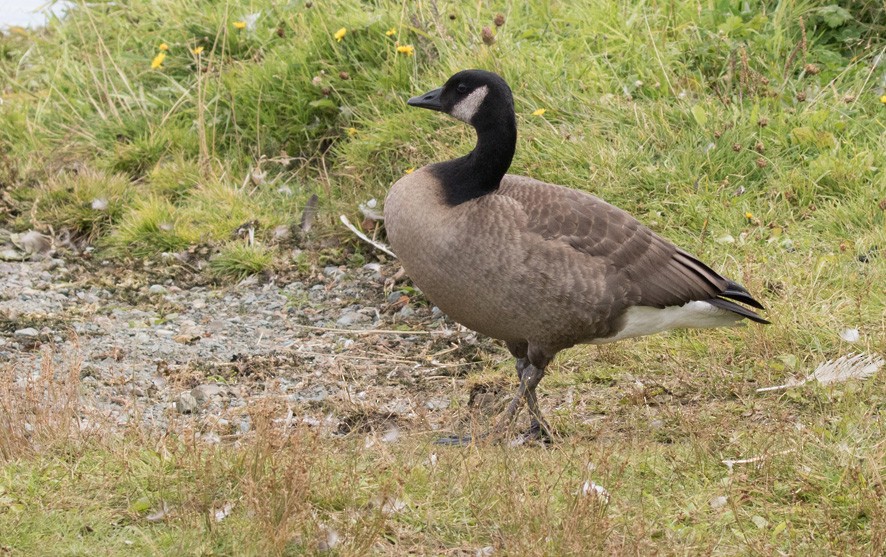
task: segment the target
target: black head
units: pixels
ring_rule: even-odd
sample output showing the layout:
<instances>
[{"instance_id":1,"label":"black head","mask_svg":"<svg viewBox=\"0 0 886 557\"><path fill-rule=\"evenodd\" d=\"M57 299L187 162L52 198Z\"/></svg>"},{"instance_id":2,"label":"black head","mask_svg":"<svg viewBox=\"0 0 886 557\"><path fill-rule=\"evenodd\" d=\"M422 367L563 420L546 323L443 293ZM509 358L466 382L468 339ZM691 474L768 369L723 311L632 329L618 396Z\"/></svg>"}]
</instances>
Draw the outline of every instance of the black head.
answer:
<instances>
[{"instance_id":1,"label":"black head","mask_svg":"<svg viewBox=\"0 0 886 557\"><path fill-rule=\"evenodd\" d=\"M419 96L411 98L407 101L408 105L444 112L477 128L499 125L503 118L513 118L514 107L512 93L506 82L497 74L482 70L464 70L453 75L444 86Z\"/></svg>"}]
</instances>

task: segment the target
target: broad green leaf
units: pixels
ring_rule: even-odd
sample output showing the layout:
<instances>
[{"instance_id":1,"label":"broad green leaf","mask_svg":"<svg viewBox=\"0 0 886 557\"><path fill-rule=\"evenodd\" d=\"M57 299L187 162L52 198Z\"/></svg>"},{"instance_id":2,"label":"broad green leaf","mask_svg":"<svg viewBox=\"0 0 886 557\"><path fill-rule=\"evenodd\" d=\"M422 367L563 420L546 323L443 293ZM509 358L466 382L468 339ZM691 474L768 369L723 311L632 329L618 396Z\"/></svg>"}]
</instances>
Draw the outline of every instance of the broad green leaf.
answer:
<instances>
[{"instance_id":1,"label":"broad green leaf","mask_svg":"<svg viewBox=\"0 0 886 557\"><path fill-rule=\"evenodd\" d=\"M334 110L338 108L335 102L329 99L319 99L308 103L311 107L320 109L329 110Z\"/></svg>"},{"instance_id":2,"label":"broad green leaf","mask_svg":"<svg viewBox=\"0 0 886 557\"><path fill-rule=\"evenodd\" d=\"M708 120L706 112L701 105L696 104L691 107L691 112L695 120L699 126L704 127Z\"/></svg>"}]
</instances>

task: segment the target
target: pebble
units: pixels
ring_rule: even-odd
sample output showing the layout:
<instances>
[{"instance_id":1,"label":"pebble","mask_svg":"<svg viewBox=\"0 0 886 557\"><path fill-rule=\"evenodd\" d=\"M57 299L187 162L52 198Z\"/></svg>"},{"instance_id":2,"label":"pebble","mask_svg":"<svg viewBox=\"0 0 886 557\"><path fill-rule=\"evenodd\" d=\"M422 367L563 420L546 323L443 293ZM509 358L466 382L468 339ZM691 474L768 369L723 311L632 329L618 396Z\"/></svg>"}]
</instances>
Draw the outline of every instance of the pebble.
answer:
<instances>
[{"instance_id":1,"label":"pebble","mask_svg":"<svg viewBox=\"0 0 886 557\"><path fill-rule=\"evenodd\" d=\"M175 403L176 410L180 413L185 414L190 414L196 411L198 407L198 403L195 397L189 392L187 391L180 394L176 400Z\"/></svg>"},{"instance_id":2,"label":"pebble","mask_svg":"<svg viewBox=\"0 0 886 557\"><path fill-rule=\"evenodd\" d=\"M215 383L210 383L197 386L191 390L191 395L195 398L198 403L202 403L213 397L222 394L222 387Z\"/></svg>"},{"instance_id":3,"label":"pebble","mask_svg":"<svg viewBox=\"0 0 886 557\"><path fill-rule=\"evenodd\" d=\"M341 278L345 275L345 271L338 267L332 266L328 266L324 268L323 273L334 280L337 280Z\"/></svg>"},{"instance_id":4,"label":"pebble","mask_svg":"<svg viewBox=\"0 0 886 557\"><path fill-rule=\"evenodd\" d=\"M407 295L402 291L398 290L390 293L387 298L387 303L393 304L400 300L402 296Z\"/></svg>"},{"instance_id":5,"label":"pebble","mask_svg":"<svg viewBox=\"0 0 886 557\"><path fill-rule=\"evenodd\" d=\"M361 313L354 311L349 311L340 316L336 322L338 326L345 327L358 323L368 321L369 317Z\"/></svg>"},{"instance_id":6,"label":"pebble","mask_svg":"<svg viewBox=\"0 0 886 557\"><path fill-rule=\"evenodd\" d=\"M147 427L165 429L169 412L188 415L203 412L228 417L232 423L218 434L252 431L251 421L241 419L241 409L274 392L288 398L294 411L311 425L335 428L340 417L312 415L326 410L325 404L334 398L337 409L341 390L329 373L329 363L339 352L365 348L367 340L349 335L308 335L297 323L356 328L377 322L380 329L394 325L398 316L379 314L387 297L377 277L391 275L397 269L374 262L355 268L331 265L312 269L310 275L294 281L258 281L225 288L174 284L176 279L154 279L158 283L144 282L145 277L120 274L114 286L98 287L78 261L46 260L39 262L0 262L0 307L11 328L0 339L0 362L40 371L31 348L36 340L54 338L58 348L51 357L63 369L72 354L79 354L88 365L82 366L84 400L91 398L95 407L106 403L118 423L138 419ZM186 391L170 388L201 372L205 378L241 369L240 357L256 357L258 376L247 366L239 386L206 382ZM374 380L359 384L357 399L410 416L413 406L380 391ZM429 317L428 307L412 303L399 314ZM301 352L303 346L310 355L294 370L285 355ZM45 316L48 327L34 327L21 316ZM390 294L393 301L421 295L405 288ZM264 363L278 352L285 356L280 371ZM149 294L164 301L163 310L137 297ZM444 397L429 403L431 409L447 408L449 401ZM76 347L61 330L69 327L78 334ZM408 351L412 343L396 338L397 349ZM279 392L264 388L264 380L280 386ZM113 262L103 272L115 273ZM128 378L124 388L118 380Z\"/></svg>"},{"instance_id":7,"label":"pebble","mask_svg":"<svg viewBox=\"0 0 886 557\"><path fill-rule=\"evenodd\" d=\"M425 404L426 408L433 411L447 409L450 405L450 401L447 399L437 398L433 398L426 401Z\"/></svg>"},{"instance_id":8,"label":"pebble","mask_svg":"<svg viewBox=\"0 0 886 557\"><path fill-rule=\"evenodd\" d=\"M409 306L410 305L405 305L399 312L400 316L405 318L407 317L411 317L415 312L416 311Z\"/></svg>"}]
</instances>

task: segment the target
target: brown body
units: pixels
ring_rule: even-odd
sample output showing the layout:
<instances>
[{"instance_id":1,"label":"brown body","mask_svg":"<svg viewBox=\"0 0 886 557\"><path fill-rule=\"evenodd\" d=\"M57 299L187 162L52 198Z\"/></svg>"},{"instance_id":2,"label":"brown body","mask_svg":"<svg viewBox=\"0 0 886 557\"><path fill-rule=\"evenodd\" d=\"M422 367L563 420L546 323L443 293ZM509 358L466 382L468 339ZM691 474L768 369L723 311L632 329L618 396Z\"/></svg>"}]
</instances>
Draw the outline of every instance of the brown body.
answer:
<instances>
[{"instance_id":1,"label":"brown body","mask_svg":"<svg viewBox=\"0 0 886 557\"><path fill-rule=\"evenodd\" d=\"M385 204L386 228L391 245L416 285L449 317L475 331L509 342L531 341L554 353L566 347L616 335L625 323L621 318L629 307L638 306L661 308L714 298L725 290L726 280L654 233L624 211L586 193L514 175L505 175L497 191L454 206L446 204L441 185L427 166L399 180L391 189Z\"/></svg>"}]
</instances>

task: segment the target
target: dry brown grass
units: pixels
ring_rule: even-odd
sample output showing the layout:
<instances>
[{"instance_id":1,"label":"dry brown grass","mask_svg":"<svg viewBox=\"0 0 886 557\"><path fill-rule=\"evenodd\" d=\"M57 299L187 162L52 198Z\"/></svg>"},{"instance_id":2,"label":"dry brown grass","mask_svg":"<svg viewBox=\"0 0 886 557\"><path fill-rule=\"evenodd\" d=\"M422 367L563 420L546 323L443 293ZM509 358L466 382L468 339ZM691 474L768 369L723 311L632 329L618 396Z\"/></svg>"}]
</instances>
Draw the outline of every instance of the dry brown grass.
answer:
<instances>
[{"instance_id":1,"label":"dry brown grass","mask_svg":"<svg viewBox=\"0 0 886 557\"><path fill-rule=\"evenodd\" d=\"M53 447L82 441L88 428L88 421L81 421L79 396L81 360L77 357L70 358L66 369L59 370L54 367L52 349L48 348L42 353L40 371L35 375L24 374L16 366L8 365L0 368L0 459L6 462L51 451Z\"/></svg>"}]
</instances>

